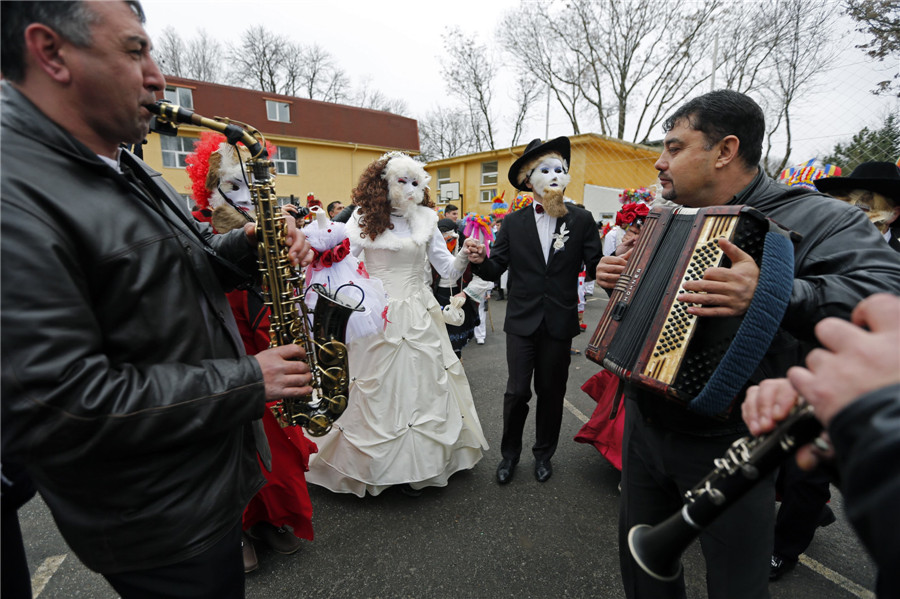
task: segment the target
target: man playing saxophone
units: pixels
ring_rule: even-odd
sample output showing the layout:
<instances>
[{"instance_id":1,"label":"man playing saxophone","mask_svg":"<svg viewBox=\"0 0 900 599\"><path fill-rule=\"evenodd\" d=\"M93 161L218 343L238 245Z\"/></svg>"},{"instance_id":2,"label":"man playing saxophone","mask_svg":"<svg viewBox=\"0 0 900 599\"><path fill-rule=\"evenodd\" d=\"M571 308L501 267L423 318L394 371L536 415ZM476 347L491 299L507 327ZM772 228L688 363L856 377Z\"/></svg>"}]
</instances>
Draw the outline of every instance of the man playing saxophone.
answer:
<instances>
[{"instance_id":1,"label":"man playing saxophone","mask_svg":"<svg viewBox=\"0 0 900 599\"><path fill-rule=\"evenodd\" d=\"M304 396L312 392L304 349L292 344L246 356L224 292L255 269L256 243L254 224L216 237L207 225L195 223L175 190L120 144L139 143L147 133L151 114L144 106L153 103L166 82L152 59L139 2L2 2L2 241L2 461L23 466L49 507L67 543L88 567L103 574L122 597L244 597L239 518L248 500L264 483L255 454L269 458L259 421L267 399ZM292 264L306 264L312 259L307 242L288 217L286 239ZM8 596L31 596L27 588Z\"/></svg>"}]
</instances>

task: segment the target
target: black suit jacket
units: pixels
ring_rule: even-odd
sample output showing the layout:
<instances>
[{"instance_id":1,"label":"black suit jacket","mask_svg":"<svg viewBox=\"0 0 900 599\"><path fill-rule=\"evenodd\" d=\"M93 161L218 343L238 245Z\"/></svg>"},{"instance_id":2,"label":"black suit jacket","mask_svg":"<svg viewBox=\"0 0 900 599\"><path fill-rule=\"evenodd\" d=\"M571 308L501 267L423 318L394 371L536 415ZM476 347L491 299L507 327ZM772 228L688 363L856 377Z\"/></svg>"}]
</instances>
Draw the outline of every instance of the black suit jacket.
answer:
<instances>
[{"instance_id":1,"label":"black suit jacket","mask_svg":"<svg viewBox=\"0 0 900 599\"><path fill-rule=\"evenodd\" d=\"M596 225L590 212L567 202L567 215L557 220L556 233L564 223L568 231L568 238L562 250L550 249L551 258L545 263L532 207L521 209L505 217L491 250L491 257L479 265L473 265L473 271L484 279L496 281L509 268L508 301L504 332L526 337L536 331L542 320L546 319L551 336L561 339L571 339L580 332L577 313L578 295L578 275L584 265L588 274L592 279L602 254L602 246Z\"/></svg>"}]
</instances>

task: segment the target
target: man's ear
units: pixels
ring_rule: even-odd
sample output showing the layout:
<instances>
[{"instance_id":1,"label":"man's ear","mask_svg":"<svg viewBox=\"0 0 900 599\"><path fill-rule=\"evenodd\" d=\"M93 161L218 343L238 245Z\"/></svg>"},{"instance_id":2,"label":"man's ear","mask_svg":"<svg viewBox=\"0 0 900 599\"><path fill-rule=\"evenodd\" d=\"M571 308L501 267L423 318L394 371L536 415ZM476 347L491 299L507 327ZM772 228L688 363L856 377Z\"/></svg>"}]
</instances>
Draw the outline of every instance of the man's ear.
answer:
<instances>
[{"instance_id":1,"label":"man's ear","mask_svg":"<svg viewBox=\"0 0 900 599\"><path fill-rule=\"evenodd\" d=\"M40 23L33 23L26 28L24 33L26 53L26 61L30 61L52 79L60 83L68 83L71 74L64 57L63 48L66 44L65 40L54 30Z\"/></svg>"},{"instance_id":2,"label":"man's ear","mask_svg":"<svg viewBox=\"0 0 900 599\"><path fill-rule=\"evenodd\" d=\"M716 164L717 167L722 167L726 166L737 159L740 143L740 141L736 135L728 135L717 144L719 147L719 153L717 157Z\"/></svg>"}]
</instances>

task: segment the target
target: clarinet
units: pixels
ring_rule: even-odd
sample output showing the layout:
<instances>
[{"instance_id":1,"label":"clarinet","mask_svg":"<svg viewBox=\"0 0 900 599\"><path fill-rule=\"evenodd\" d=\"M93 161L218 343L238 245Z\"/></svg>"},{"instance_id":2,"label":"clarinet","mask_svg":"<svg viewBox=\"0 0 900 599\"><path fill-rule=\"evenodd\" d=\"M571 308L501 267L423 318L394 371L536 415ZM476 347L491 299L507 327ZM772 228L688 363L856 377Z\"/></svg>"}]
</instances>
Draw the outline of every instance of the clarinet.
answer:
<instances>
[{"instance_id":1,"label":"clarinet","mask_svg":"<svg viewBox=\"0 0 900 599\"><path fill-rule=\"evenodd\" d=\"M802 446L814 440L824 430L813 414L812 406L802 404L794 407L784 421L770 433L755 438L744 437L735 441L722 458L714 461L715 468L692 489L685 493L685 503L682 509L661 523L654 526L640 524L631 528L628 535L629 548L637 564L650 576L663 581L672 581L678 578L682 571L681 555L699 534L729 507L755 486L759 480L776 469Z\"/></svg>"}]
</instances>

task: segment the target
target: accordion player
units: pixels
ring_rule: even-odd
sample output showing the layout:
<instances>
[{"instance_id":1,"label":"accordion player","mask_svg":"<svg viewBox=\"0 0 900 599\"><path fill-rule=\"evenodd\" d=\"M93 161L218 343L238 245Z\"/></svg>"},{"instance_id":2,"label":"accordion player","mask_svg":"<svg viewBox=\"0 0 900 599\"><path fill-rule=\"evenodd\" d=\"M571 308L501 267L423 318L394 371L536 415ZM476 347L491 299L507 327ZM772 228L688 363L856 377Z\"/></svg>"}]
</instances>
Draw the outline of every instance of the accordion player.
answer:
<instances>
[{"instance_id":1,"label":"accordion player","mask_svg":"<svg viewBox=\"0 0 900 599\"><path fill-rule=\"evenodd\" d=\"M793 280L793 235L751 207L726 205L703 208L656 207L647 216L635 248L612 293L585 355L626 382L652 391L693 411L710 417L727 418L735 399L761 361L777 331L790 297ZM751 256L760 268L759 282L746 314L738 317L698 317L687 312L688 304L676 300L684 281L701 279L708 268L731 265L717 242L723 237Z\"/></svg>"}]
</instances>

